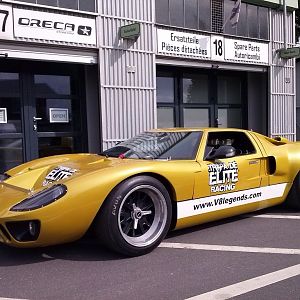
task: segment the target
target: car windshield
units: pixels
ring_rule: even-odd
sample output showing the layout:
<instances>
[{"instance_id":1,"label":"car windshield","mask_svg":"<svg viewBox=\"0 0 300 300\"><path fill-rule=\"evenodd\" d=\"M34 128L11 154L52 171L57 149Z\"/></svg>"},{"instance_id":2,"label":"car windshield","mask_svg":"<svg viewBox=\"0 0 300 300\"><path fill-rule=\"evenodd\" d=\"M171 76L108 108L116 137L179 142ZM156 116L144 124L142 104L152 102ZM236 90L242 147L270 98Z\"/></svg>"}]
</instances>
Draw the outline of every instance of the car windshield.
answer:
<instances>
[{"instance_id":1,"label":"car windshield","mask_svg":"<svg viewBox=\"0 0 300 300\"><path fill-rule=\"evenodd\" d=\"M145 132L133 138L123 142L105 151L100 154L110 157L128 158L137 159L154 159L177 160L191 160L195 159L199 145L200 140L202 135L202 131L186 132Z\"/></svg>"}]
</instances>

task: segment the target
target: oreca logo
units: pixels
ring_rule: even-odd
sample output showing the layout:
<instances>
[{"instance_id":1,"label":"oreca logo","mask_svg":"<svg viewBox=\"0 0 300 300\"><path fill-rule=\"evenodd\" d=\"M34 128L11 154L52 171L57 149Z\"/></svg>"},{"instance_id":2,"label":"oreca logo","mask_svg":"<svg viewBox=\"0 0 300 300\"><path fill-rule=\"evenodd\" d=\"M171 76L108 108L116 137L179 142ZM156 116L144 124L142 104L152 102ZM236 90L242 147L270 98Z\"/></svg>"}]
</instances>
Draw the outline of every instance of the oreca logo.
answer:
<instances>
[{"instance_id":1,"label":"oreca logo","mask_svg":"<svg viewBox=\"0 0 300 300\"><path fill-rule=\"evenodd\" d=\"M23 26L27 26L41 28L53 29L58 30L75 31L75 24L69 23L60 22L56 21L56 22L48 20L31 19L27 18L19 18L18 20L18 24Z\"/></svg>"}]
</instances>

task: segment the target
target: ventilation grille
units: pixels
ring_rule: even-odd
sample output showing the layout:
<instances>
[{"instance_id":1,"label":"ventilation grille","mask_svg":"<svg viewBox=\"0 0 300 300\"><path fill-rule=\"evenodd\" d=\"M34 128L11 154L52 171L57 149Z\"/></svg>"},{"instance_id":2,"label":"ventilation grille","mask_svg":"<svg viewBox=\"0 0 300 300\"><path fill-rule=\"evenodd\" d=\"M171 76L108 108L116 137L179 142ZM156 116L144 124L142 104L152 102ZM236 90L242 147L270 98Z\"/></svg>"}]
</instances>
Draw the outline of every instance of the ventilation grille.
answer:
<instances>
[{"instance_id":1,"label":"ventilation grille","mask_svg":"<svg viewBox=\"0 0 300 300\"><path fill-rule=\"evenodd\" d=\"M221 33L223 32L223 11L224 9L223 0L213 0L211 1L212 21L212 32Z\"/></svg>"}]
</instances>

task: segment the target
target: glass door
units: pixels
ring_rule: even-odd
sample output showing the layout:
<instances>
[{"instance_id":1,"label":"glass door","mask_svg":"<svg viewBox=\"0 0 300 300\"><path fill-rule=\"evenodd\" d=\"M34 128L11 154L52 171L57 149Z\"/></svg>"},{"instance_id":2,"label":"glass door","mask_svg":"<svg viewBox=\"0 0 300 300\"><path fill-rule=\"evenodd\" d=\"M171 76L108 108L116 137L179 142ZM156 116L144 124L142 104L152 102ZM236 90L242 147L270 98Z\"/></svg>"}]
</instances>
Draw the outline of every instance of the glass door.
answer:
<instances>
[{"instance_id":1,"label":"glass door","mask_svg":"<svg viewBox=\"0 0 300 300\"><path fill-rule=\"evenodd\" d=\"M217 82L216 109L215 113L216 115L215 126L225 128L231 127L232 128L242 128L242 81L240 77L236 75L234 76L230 74L226 75L221 74L216 77Z\"/></svg>"},{"instance_id":2,"label":"glass door","mask_svg":"<svg viewBox=\"0 0 300 300\"><path fill-rule=\"evenodd\" d=\"M20 89L20 77L19 73L7 72L0 72L0 173L21 163L24 161L23 150L24 142L24 138L22 122L22 107Z\"/></svg>"},{"instance_id":3,"label":"glass door","mask_svg":"<svg viewBox=\"0 0 300 300\"><path fill-rule=\"evenodd\" d=\"M84 148L82 138L82 126L81 113L82 109L76 89L76 85L71 76L67 75L47 75L35 74L33 78L34 80L34 106L32 119L33 125L33 135L36 145L36 153L32 153L36 156L43 157L53 155L81 152Z\"/></svg>"},{"instance_id":4,"label":"glass door","mask_svg":"<svg viewBox=\"0 0 300 300\"><path fill-rule=\"evenodd\" d=\"M57 64L9 61L4 63L0 66L0 173L4 172L9 169L22 163L36 158L54 155L83 152L87 151L87 138L85 125L86 121L85 105L83 96L84 82L81 78L80 66Z\"/></svg>"},{"instance_id":5,"label":"glass door","mask_svg":"<svg viewBox=\"0 0 300 300\"><path fill-rule=\"evenodd\" d=\"M175 126L184 127L224 127L245 128L247 123L247 73L241 72L222 70L186 69L173 68L160 66L157 72L156 88L157 102L157 121L158 127L171 127Z\"/></svg>"},{"instance_id":6,"label":"glass door","mask_svg":"<svg viewBox=\"0 0 300 300\"><path fill-rule=\"evenodd\" d=\"M182 80L182 111L183 127L209 127L211 122L212 116L213 108L209 100L210 96L209 85L209 74L193 73L183 73Z\"/></svg>"}]
</instances>

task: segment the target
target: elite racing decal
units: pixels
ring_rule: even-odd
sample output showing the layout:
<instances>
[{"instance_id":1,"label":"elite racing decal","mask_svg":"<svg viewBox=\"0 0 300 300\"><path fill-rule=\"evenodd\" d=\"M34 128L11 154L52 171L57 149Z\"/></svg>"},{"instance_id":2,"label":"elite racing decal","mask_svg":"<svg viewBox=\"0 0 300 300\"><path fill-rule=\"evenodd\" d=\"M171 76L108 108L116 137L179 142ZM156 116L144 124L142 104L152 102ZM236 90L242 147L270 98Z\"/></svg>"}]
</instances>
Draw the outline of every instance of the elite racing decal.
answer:
<instances>
[{"instance_id":1,"label":"elite racing decal","mask_svg":"<svg viewBox=\"0 0 300 300\"><path fill-rule=\"evenodd\" d=\"M220 192L231 191L235 189L235 183L238 182L238 165L236 161L232 161L227 164L223 163L215 164L208 165L209 179L209 185L212 193Z\"/></svg>"},{"instance_id":2,"label":"elite racing decal","mask_svg":"<svg viewBox=\"0 0 300 300\"><path fill-rule=\"evenodd\" d=\"M76 172L77 172L77 169L73 169L66 167L62 166L58 166L49 173L45 178L43 185L44 186L48 185L50 183L64 179L65 179L71 176Z\"/></svg>"},{"instance_id":3,"label":"elite racing decal","mask_svg":"<svg viewBox=\"0 0 300 300\"><path fill-rule=\"evenodd\" d=\"M180 219L206 213L225 209L266 200L281 197L283 196L287 183L279 184L246 190L235 192L227 193L222 195L218 195L183 201L177 203L177 218Z\"/></svg>"}]
</instances>

